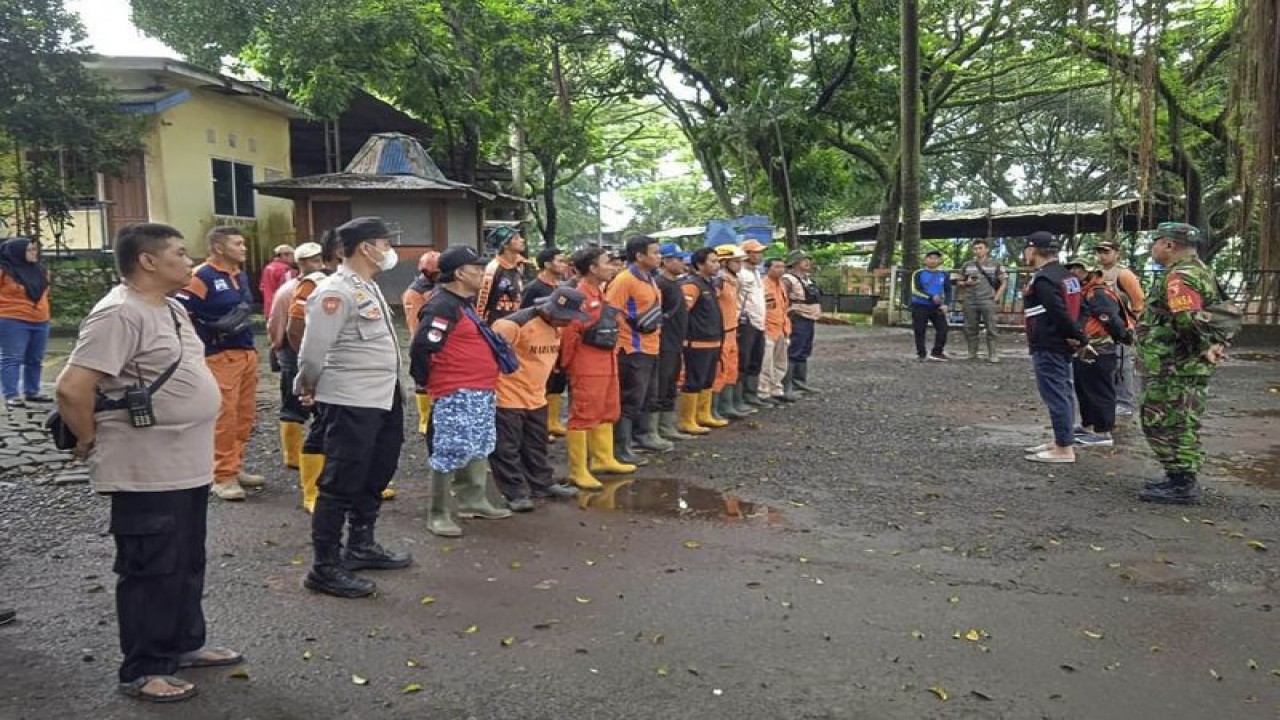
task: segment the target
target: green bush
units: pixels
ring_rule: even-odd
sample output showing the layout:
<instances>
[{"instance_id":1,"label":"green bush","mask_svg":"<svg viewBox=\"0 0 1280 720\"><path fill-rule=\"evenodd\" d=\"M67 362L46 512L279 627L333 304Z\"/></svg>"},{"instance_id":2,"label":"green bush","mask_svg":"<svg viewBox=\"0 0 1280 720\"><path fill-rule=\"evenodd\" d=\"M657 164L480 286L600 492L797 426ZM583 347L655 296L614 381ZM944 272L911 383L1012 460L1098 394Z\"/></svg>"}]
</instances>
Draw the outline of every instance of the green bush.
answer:
<instances>
[{"instance_id":1,"label":"green bush","mask_svg":"<svg viewBox=\"0 0 1280 720\"><path fill-rule=\"evenodd\" d=\"M118 281L113 261L104 255L94 257L52 258L45 261L51 275L50 300L52 326L60 329L77 328L94 306Z\"/></svg>"}]
</instances>

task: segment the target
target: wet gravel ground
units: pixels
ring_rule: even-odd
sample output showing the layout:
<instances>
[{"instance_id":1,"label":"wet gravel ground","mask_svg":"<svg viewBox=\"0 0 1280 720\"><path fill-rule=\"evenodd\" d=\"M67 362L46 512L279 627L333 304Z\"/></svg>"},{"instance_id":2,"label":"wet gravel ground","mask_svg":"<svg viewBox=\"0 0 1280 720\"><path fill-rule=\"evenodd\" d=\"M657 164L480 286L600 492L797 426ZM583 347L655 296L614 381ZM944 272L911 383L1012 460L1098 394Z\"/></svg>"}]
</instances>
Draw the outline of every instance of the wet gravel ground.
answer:
<instances>
[{"instance_id":1,"label":"wet gravel ground","mask_svg":"<svg viewBox=\"0 0 1280 720\"><path fill-rule=\"evenodd\" d=\"M178 712L189 718L695 718L1264 718L1280 716L1280 433L1280 353L1243 352L1214 379L1206 441L1212 457L1203 506L1151 507L1136 501L1135 487L1157 472L1135 426L1121 429L1115 449L1083 449L1075 466L1039 466L1023 461L1021 449L1048 435L1025 355L1009 337L1003 363L916 363L905 330L823 327L810 373L822 394L783 410L770 410L681 447L586 502L544 503L534 513L496 522L468 521L464 538L447 541L426 534L423 446L411 440L401 461L400 498L386 505L380 529L384 543L414 552L414 568L376 575L381 592L371 600L347 601L311 595L299 586L309 558L307 517L296 508L295 478L279 467L268 380L249 468L269 475L268 488L245 503L212 505L206 606L211 642L240 648L252 659L243 678L221 669L190 672L203 694L177 710L145 706L115 695L116 641L105 502L83 486L0 484L0 604L18 607L20 621L0 629L0 718L143 718Z\"/></svg>"}]
</instances>

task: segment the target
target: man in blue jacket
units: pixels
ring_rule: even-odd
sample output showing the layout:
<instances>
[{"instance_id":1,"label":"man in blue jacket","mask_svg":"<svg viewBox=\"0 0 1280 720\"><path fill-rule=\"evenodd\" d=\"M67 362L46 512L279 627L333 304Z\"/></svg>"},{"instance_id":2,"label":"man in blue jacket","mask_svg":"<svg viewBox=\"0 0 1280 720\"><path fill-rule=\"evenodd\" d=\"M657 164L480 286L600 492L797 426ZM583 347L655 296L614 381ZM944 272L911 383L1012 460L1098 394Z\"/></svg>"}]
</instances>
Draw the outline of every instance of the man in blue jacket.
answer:
<instances>
[{"instance_id":1,"label":"man in blue jacket","mask_svg":"<svg viewBox=\"0 0 1280 720\"><path fill-rule=\"evenodd\" d=\"M924 259L926 267L915 271L911 279L911 299L912 323L918 360L945 361L949 359L945 351L948 328L947 316L948 308L946 302L950 284L949 273L939 269L942 257L938 250L929 250ZM934 326L935 336L932 351L926 356L926 332L930 322Z\"/></svg>"}]
</instances>

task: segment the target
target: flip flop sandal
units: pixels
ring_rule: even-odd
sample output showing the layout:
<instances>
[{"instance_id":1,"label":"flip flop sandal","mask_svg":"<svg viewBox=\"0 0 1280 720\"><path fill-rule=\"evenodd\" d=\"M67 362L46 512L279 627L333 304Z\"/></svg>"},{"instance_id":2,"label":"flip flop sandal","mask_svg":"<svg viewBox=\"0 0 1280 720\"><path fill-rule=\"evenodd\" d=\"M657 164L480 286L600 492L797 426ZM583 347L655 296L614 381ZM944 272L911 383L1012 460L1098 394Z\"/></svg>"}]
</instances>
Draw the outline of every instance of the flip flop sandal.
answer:
<instances>
[{"instance_id":1,"label":"flip flop sandal","mask_svg":"<svg viewBox=\"0 0 1280 720\"><path fill-rule=\"evenodd\" d=\"M222 647L212 647L181 654L178 658L178 669L184 669L238 665L246 659L241 653ZM206 657L205 653L213 653L223 657Z\"/></svg>"},{"instance_id":2,"label":"flip flop sandal","mask_svg":"<svg viewBox=\"0 0 1280 720\"><path fill-rule=\"evenodd\" d=\"M1032 462L1058 464L1069 464L1075 462L1075 458L1062 457L1050 455L1048 451L1043 451L1032 454L1025 455L1025 459Z\"/></svg>"},{"instance_id":3,"label":"flip flop sandal","mask_svg":"<svg viewBox=\"0 0 1280 720\"><path fill-rule=\"evenodd\" d=\"M183 701L195 696L198 692L197 687L174 676L154 675L144 675L130 682L121 683L117 686L121 693L132 698L155 703L167 703ZM142 689L154 679L162 680L171 687L182 689L179 693L160 695L146 692Z\"/></svg>"}]
</instances>

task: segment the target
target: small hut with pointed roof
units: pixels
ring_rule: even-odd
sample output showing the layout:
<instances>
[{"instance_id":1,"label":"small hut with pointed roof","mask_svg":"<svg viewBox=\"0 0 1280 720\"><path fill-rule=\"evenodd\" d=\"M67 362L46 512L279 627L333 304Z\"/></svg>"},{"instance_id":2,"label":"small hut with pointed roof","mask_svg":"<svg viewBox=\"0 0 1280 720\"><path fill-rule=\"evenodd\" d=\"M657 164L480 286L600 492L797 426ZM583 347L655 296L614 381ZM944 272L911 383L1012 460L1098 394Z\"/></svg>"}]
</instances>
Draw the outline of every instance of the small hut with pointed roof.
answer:
<instances>
[{"instance_id":1,"label":"small hut with pointed roof","mask_svg":"<svg viewBox=\"0 0 1280 720\"><path fill-rule=\"evenodd\" d=\"M339 225L354 217L380 215L399 235L396 244L412 248L443 250L450 246L465 245L478 248L486 208L509 209L523 202L520 198L484 191L467 184L447 179L417 139L404 134L391 132L372 135L342 172L307 176L259 183L254 186L261 194L291 199L295 204L295 224L299 238L318 239L325 230ZM412 254L401 251L402 258Z\"/></svg>"}]
</instances>

